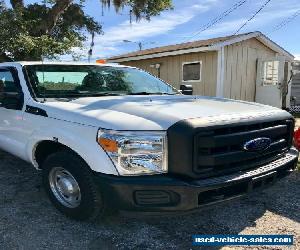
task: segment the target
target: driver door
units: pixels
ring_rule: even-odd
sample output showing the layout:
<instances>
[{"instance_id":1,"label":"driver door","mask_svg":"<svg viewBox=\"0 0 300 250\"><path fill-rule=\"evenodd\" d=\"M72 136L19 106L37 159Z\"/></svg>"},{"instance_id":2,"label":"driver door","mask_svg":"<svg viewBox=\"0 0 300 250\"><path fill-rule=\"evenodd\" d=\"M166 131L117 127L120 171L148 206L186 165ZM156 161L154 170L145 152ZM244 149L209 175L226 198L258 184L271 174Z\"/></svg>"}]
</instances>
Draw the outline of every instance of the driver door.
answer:
<instances>
[{"instance_id":1,"label":"driver door","mask_svg":"<svg viewBox=\"0 0 300 250\"><path fill-rule=\"evenodd\" d=\"M25 145L26 139L23 132L22 128L23 112L22 110L24 102L24 98L16 69L11 67L0 67L0 148L4 150L21 158L24 158L25 154Z\"/></svg>"}]
</instances>

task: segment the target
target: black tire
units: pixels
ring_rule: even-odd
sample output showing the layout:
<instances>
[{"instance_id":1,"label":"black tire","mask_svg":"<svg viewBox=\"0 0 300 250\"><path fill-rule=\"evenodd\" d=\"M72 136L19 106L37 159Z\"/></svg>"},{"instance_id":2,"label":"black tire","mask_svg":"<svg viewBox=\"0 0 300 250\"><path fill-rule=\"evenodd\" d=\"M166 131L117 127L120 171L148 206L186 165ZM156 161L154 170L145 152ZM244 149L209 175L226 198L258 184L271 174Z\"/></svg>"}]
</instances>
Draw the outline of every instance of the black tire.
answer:
<instances>
[{"instance_id":1,"label":"black tire","mask_svg":"<svg viewBox=\"0 0 300 250\"><path fill-rule=\"evenodd\" d=\"M105 215L106 209L99 187L95 184L93 176L91 171L87 165L79 156L72 152L68 151L63 151L52 154L44 161L42 168L43 172L43 185L47 194L54 205L58 210L68 217L78 220L92 220ZM62 204L59 200L54 194L50 186L49 175L51 170L58 167L63 168L69 172L74 178L77 182L79 186L81 195L81 200L79 205L75 208L71 208Z\"/></svg>"}]
</instances>

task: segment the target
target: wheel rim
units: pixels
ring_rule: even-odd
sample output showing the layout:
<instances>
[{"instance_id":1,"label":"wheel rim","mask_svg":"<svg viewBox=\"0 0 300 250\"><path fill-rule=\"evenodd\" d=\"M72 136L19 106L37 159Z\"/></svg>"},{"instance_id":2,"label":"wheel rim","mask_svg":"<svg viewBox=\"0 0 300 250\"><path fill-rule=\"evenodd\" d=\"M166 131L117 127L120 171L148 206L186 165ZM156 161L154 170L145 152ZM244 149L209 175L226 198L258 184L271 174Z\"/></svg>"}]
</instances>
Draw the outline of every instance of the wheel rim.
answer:
<instances>
[{"instance_id":1,"label":"wheel rim","mask_svg":"<svg viewBox=\"0 0 300 250\"><path fill-rule=\"evenodd\" d=\"M79 206L81 202L81 193L80 188L78 183L71 173L65 169L61 167L56 167L52 169L51 170L49 174L49 182L51 190L54 195L59 202L63 205L70 208L75 208Z\"/></svg>"}]
</instances>

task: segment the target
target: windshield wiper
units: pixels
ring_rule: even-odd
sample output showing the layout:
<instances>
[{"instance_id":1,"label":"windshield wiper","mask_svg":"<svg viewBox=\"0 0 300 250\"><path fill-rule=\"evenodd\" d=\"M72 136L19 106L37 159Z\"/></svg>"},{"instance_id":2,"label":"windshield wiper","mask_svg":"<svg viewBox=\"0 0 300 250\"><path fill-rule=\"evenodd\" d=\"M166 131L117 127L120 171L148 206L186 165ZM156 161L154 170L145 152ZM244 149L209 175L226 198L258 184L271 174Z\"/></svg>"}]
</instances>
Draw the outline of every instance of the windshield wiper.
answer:
<instances>
[{"instance_id":1,"label":"windshield wiper","mask_svg":"<svg viewBox=\"0 0 300 250\"><path fill-rule=\"evenodd\" d=\"M176 95L176 93L172 93L158 92L131 92L133 93L128 93L128 95Z\"/></svg>"},{"instance_id":2,"label":"windshield wiper","mask_svg":"<svg viewBox=\"0 0 300 250\"><path fill-rule=\"evenodd\" d=\"M121 93L105 92L101 92L99 93L94 93L82 94L84 97L86 94L86 97L91 97L106 96L119 96L126 95L126 93Z\"/></svg>"},{"instance_id":3,"label":"windshield wiper","mask_svg":"<svg viewBox=\"0 0 300 250\"><path fill-rule=\"evenodd\" d=\"M85 91L68 91L68 93L63 93L59 96L60 98L65 97L65 98L74 97L78 98L79 97L91 97L108 96L118 96L125 95L126 93L108 92L94 92L96 93ZM55 96L59 95L59 94L49 94Z\"/></svg>"}]
</instances>

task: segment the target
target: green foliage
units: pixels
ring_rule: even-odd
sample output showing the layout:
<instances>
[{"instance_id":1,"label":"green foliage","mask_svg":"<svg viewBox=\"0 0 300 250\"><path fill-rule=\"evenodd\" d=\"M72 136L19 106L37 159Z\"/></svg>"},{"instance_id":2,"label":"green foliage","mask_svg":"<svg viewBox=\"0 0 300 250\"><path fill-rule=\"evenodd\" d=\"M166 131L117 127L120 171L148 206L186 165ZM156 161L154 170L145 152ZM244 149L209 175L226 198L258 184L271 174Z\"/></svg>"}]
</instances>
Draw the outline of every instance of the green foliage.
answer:
<instances>
[{"instance_id":1,"label":"green foliage","mask_svg":"<svg viewBox=\"0 0 300 250\"><path fill-rule=\"evenodd\" d=\"M170 0L157 1L155 0L140 1L136 0L130 0L131 4L133 7L133 11L136 17L139 18L145 17L146 19L150 20L150 17L158 15L160 12L166 9L170 9L172 6L172 1ZM143 4L138 4L142 2Z\"/></svg>"},{"instance_id":2,"label":"green foliage","mask_svg":"<svg viewBox=\"0 0 300 250\"><path fill-rule=\"evenodd\" d=\"M76 90L80 85L80 84L65 82L56 83L54 82L45 82L41 84L38 87L39 92L41 93L45 90L50 91L61 91L61 90L65 91Z\"/></svg>"},{"instance_id":3,"label":"green foliage","mask_svg":"<svg viewBox=\"0 0 300 250\"><path fill-rule=\"evenodd\" d=\"M101 33L101 26L95 22L92 18L84 14L81 10L81 6L74 4L64 13L60 17L52 31L48 32L38 29L41 25L50 8L45 5L34 4L32 5L28 5L24 10L2 9L0 11L0 51L3 53L0 56L0 60L40 60L43 56L49 58L54 58L60 55L71 53L71 49L74 47L81 47L86 39L85 31L99 33Z\"/></svg>"},{"instance_id":4,"label":"green foliage","mask_svg":"<svg viewBox=\"0 0 300 250\"><path fill-rule=\"evenodd\" d=\"M94 20L93 17L87 15L83 9L84 0L49 0L45 0L39 3L24 5L23 1L11 0L13 8L7 8L4 1L0 0L0 61L19 60L40 60L44 57L52 59L56 58L61 55L70 54L76 56L72 51L72 48L77 47L82 48L84 43L89 33L102 34L102 26ZM144 18L150 19L151 16L158 15L161 11L171 8L171 0L113 0L112 3L118 10L125 6L129 6L137 19ZM111 0L99 0L106 6L110 5Z\"/></svg>"},{"instance_id":5,"label":"green foliage","mask_svg":"<svg viewBox=\"0 0 300 250\"><path fill-rule=\"evenodd\" d=\"M134 15L136 16L137 20L144 18L150 20L150 17L158 15L161 11L165 10L172 9L172 0L101 0L104 5L110 7L110 6L112 2L115 7L116 11L118 11L125 6L130 6Z\"/></svg>"}]
</instances>

